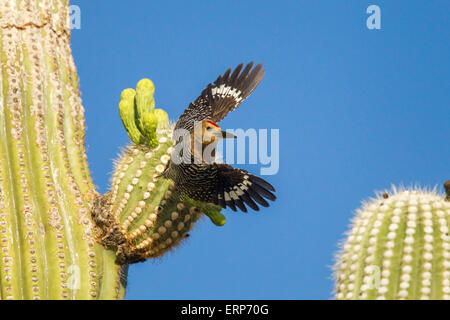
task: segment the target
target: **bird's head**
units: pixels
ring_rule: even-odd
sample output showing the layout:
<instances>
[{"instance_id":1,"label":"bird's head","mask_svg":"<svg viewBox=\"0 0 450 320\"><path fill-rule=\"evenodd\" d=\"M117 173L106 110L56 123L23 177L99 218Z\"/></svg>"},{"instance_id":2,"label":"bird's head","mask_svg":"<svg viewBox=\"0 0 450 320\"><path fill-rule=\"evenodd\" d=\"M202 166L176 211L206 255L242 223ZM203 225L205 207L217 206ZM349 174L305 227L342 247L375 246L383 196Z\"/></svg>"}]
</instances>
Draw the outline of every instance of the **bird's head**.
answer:
<instances>
[{"instance_id":1,"label":"bird's head","mask_svg":"<svg viewBox=\"0 0 450 320\"><path fill-rule=\"evenodd\" d=\"M214 142L217 142L223 139L232 138L236 138L236 136L232 134L221 129L221 127L215 123L209 120L204 120L198 125L202 125L194 130L194 137L202 142L203 145L208 145ZM201 137L198 136L201 134Z\"/></svg>"}]
</instances>

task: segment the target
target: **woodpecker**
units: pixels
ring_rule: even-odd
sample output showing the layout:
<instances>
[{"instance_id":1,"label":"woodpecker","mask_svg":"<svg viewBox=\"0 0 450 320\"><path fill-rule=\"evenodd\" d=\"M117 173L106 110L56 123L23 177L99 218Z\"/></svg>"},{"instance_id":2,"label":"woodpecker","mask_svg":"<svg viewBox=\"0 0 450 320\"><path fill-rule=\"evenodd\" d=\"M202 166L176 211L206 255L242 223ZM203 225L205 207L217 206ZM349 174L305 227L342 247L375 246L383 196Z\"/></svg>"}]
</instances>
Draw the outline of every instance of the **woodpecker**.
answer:
<instances>
[{"instance_id":1,"label":"woodpecker","mask_svg":"<svg viewBox=\"0 0 450 320\"><path fill-rule=\"evenodd\" d=\"M182 195L187 196L195 200L215 204L224 208L228 207L237 212L237 208L247 213L246 205L254 210L259 211L258 204L265 207L270 206L266 199L273 201L276 199L274 187L263 179L251 174L244 170L234 168L226 164L208 161L204 155L207 148L211 149L210 153L214 158L215 152L215 147L220 140L237 137L223 130L217 124L230 112L238 107L252 92L258 85L262 79L265 71L260 64L253 68L253 61L243 68L243 64L238 65L233 72L231 68L217 78L215 82L208 85L197 99L189 104L188 108L182 113L175 126L173 137L176 143L169 162L161 176L174 181L177 189ZM174 161L174 156L178 156L178 161ZM184 131L184 135L179 133Z\"/></svg>"}]
</instances>

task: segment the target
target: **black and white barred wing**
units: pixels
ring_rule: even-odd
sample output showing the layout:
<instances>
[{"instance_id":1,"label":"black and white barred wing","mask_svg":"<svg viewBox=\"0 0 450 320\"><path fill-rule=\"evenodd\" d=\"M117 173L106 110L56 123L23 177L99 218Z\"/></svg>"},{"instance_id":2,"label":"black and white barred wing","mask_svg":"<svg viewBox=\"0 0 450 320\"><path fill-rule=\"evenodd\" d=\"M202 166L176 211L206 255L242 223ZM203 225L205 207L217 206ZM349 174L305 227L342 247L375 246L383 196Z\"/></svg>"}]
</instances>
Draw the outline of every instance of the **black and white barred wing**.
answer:
<instances>
[{"instance_id":1,"label":"black and white barred wing","mask_svg":"<svg viewBox=\"0 0 450 320\"><path fill-rule=\"evenodd\" d=\"M226 71L223 75L220 75L214 83L207 86L196 100L190 104L180 117L174 129L182 128L191 131L194 126L194 122L207 119L216 122L220 121L230 112L238 107L242 101L246 99L258 85L263 78L265 70L262 70L262 63L253 68L253 61L243 68L243 63L236 67L233 72L231 68Z\"/></svg>"},{"instance_id":2,"label":"black and white barred wing","mask_svg":"<svg viewBox=\"0 0 450 320\"><path fill-rule=\"evenodd\" d=\"M236 212L236 207L245 212L247 212L246 205L255 210L259 210L258 204L265 207L269 206L268 202L265 199L273 201L276 200L276 196L271 192L276 192L273 186L263 179L249 173L244 170L234 168L226 164L217 164L217 168L218 172L217 177L218 186L217 191L217 197L214 202L224 208L227 206Z\"/></svg>"},{"instance_id":3,"label":"black and white barred wing","mask_svg":"<svg viewBox=\"0 0 450 320\"><path fill-rule=\"evenodd\" d=\"M197 188L186 188L187 195L195 200L213 203L224 208L228 207L235 211L237 207L244 212L247 212L246 205L255 210L259 210L258 204L265 207L270 206L266 199L273 201L277 198L272 192L275 192L274 187L261 178L249 173L244 170L236 169L226 164L214 164L210 165L201 165L202 169L197 169L196 174L189 182L195 184ZM198 179L199 174L205 176Z\"/></svg>"}]
</instances>

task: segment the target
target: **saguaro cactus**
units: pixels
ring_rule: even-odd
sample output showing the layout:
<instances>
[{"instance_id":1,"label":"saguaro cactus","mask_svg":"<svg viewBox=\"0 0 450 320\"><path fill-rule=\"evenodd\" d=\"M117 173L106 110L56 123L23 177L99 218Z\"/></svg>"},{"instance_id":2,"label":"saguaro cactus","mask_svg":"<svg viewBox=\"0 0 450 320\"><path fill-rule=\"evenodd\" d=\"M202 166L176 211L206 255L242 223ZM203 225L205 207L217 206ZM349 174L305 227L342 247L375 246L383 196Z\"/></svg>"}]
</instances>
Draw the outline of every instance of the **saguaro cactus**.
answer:
<instances>
[{"instance_id":1,"label":"saguaro cactus","mask_svg":"<svg viewBox=\"0 0 450 320\"><path fill-rule=\"evenodd\" d=\"M84 147L84 114L78 87L78 80L70 49L70 32L67 0L1 0L0 5L0 165L0 298L5 299L102 299L121 298L124 294L124 286L121 281L122 267L115 263L115 254L95 242L92 222L90 218L91 204L97 194L90 178Z\"/></svg>"},{"instance_id":2,"label":"saguaro cactus","mask_svg":"<svg viewBox=\"0 0 450 320\"><path fill-rule=\"evenodd\" d=\"M335 267L336 287L336 299L450 299L450 238L449 234L450 216L450 182L446 182L445 186L447 190L447 196L438 193L434 190L430 191L418 189L396 190L381 195L363 204L362 208L358 210L341 251L338 255Z\"/></svg>"},{"instance_id":3,"label":"saguaro cactus","mask_svg":"<svg viewBox=\"0 0 450 320\"><path fill-rule=\"evenodd\" d=\"M135 90L127 89L123 91L119 105L119 113L132 142L124 151L116 163L111 190L102 196L97 193L90 177L84 147L84 112L81 102L76 71L70 51L68 1L60 0L6 0L0 2L0 54L1 62L0 85L0 299L105 299L122 298L124 293L126 265L163 254L182 241L203 212L217 225L223 225L225 220L218 207L180 197L172 181L159 177L169 160L173 142L167 113L160 109L154 109L153 84L149 79L140 80Z\"/></svg>"}]
</instances>

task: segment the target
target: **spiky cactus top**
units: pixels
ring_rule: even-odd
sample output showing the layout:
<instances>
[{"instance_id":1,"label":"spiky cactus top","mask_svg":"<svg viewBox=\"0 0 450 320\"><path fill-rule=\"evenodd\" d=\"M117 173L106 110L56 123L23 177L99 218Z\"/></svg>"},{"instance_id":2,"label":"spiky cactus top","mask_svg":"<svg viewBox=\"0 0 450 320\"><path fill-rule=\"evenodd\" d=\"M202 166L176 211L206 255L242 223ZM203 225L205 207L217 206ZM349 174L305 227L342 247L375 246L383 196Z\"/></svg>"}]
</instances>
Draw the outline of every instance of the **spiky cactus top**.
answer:
<instances>
[{"instance_id":1,"label":"spiky cactus top","mask_svg":"<svg viewBox=\"0 0 450 320\"><path fill-rule=\"evenodd\" d=\"M416 189L400 190L393 190L363 204L362 208L358 210L341 251L338 255L335 267L336 285L336 299L450 299L450 238L449 234L450 216L450 202L444 196L433 191Z\"/></svg>"}]
</instances>

